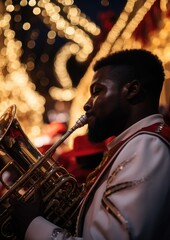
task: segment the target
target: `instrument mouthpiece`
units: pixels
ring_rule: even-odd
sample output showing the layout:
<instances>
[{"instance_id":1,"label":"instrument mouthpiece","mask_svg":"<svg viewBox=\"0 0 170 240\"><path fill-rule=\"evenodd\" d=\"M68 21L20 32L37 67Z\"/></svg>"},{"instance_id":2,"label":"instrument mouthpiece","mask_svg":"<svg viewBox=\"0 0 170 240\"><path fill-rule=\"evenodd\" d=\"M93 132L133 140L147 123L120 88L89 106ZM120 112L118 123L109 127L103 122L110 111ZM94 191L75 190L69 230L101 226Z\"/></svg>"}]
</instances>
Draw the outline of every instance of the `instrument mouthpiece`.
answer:
<instances>
[{"instance_id":1,"label":"instrument mouthpiece","mask_svg":"<svg viewBox=\"0 0 170 240\"><path fill-rule=\"evenodd\" d=\"M86 124L87 124L87 118L86 114L85 114L81 116L77 121L74 126L74 130L75 129L82 127Z\"/></svg>"}]
</instances>

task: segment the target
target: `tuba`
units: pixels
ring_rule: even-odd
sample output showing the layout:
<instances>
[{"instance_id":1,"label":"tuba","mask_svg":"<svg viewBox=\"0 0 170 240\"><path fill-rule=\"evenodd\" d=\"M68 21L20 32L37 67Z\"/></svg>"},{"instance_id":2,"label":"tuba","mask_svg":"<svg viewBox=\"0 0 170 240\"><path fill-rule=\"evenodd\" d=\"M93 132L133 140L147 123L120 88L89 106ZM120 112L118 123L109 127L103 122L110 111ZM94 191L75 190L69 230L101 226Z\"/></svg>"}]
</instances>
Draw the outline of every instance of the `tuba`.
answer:
<instances>
[{"instance_id":1,"label":"tuba","mask_svg":"<svg viewBox=\"0 0 170 240\"><path fill-rule=\"evenodd\" d=\"M12 207L10 201L11 196L15 196L18 200L26 202L31 201L37 188L41 187L43 200L45 206L44 213L44 217L50 221L68 230L73 233L78 210L84 195L84 185L79 185L76 179L63 168L57 161L52 158L53 153L60 144L74 131L78 128L84 126L87 122L86 115L81 116L72 128L63 135L60 140L55 143L43 154L33 145L22 129L16 117L16 105L11 105L0 118L0 239L18 240L17 238L11 229L11 222L10 211Z\"/></svg>"}]
</instances>

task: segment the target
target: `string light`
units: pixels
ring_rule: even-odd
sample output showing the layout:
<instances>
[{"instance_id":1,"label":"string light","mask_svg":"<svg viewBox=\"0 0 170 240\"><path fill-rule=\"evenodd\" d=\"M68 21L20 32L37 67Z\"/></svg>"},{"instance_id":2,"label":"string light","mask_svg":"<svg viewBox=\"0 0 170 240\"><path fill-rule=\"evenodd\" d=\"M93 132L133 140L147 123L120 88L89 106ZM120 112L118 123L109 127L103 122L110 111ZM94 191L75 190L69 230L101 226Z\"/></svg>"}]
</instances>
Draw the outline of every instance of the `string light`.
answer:
<instances>
[{"instance_id":1,"label":"string light","mask_svg":"<svg viewBox=\"0 0 170 240\"><path fill-rule=\"evenodd\" d=\"M15 33L10 29L9 22L11 18L10 13L15 12L14 18L16 30L22 28L25 32L32 28L32 23L29 21L22 23L22 16L20 12L22 8L29 6L31 8L34 15L39 15L41 19L50 29L47 35L47 44L54 44L56 36L62 37L68 39L69 41L59 52L55 59L55 68L57 76L63 89L59 89L54 87L49 90L50 95L56 100L71 101L75 95L75 89L73 88L71 79L67 71L67 62L71 56L75 56L75 59L80 62L86 61L88 57L94 50L93 39L100 34L100 28L94 23L76 6L72 0L59 1L54 4L51 0L41 0L37 1L33 0L22 0L16 3L11 0L5 0L5 7L6 13L1 21L1 26L4 30L4 46L1 50L0 58L4 58L1 65L1 82L5 82L5 86L2 86L5 96L1 94L3 101L1 101L2 110L9 105L15 103L17 107L18 116L21 122L24 123L24 127L27 133L33 138L40 134L40 130L42 125L42 115L44 111L44 107L45 99L38 95L32 82L25 71L33 71L35 67L34 61L36 57L33 53L28 58L26 64L22 65L19 59L22 53L22 46L21 42L15 40ZM39 29L32 31L30 38L27 43L27 47L33 50L36 46L36 40L39 34ZM47 62L49 58L48 54L43 54L40 58L42 62ZM6 77L2 72L6 66L8 73ZM9 26L6 30L4 24ZM7 78L9 81L9 85L6 80ZM8 21L4 18L9 18Z\"/></svg>"},{"instance_id":2,"label":"string light","mask_svg":"<svg viewBox=\"0 0 170 240\"><path fill-rule=\"evenodd\" d=\"M135 14L132 19L128 22L127 20L125 23L126 27L122 33L116 41L112 44L112 48L111 51L113 52L127 47L126 43L128 39L132 36L132 34L144 17L146 13L150 10L151 6L153 5L156 0L147 0L149 1L145 1L142 6L139 5L137 10L135 10ZM131 10L132 9L128 9L131 11L128 13L132 13ZM136 2L133 2L134 7L135 6L134 3Z\"/></svg>"},{"instance_id":3,"label":"string light","mask_svg":"<svg viewBox=\"0 0 170 240\"><path fill-rule=\"evenodd\" d=\"M43 122L42 115L44 111L44 107L45 99L41 96L35 91L35 85L31 82L26 71L26 67L20 62L20 58L22 51L22 45L20 41L15 40L15 32L10 29L10 14L6 13L1 16L0 23L0 30L1 28L0 36L3 41L2 47L0 49L0 110L1 114L11 105L15 104L17 107L17 116L23 128L28 136L33 140L41 133L41 129ZM10 1L7 2L10 3Z\"/></svg>"},{"instance_id":4,"label":"string light","mask_svg":"<svg viewBox=\"0 0 170 240\"><path fill-rule=\"evenodd\" d=\"M70 57L73 55L78 62L85 62L94 49L93 43L93 39L100 34L100 28L93 22L75 5L73 0L61 0L54 3L49 0L31 0L27 1L25 0L21 0L20 3L14 5L11 0L6 0L6 10L10 12L19 10L19 8L28 6L29 5L32 9L32 13L35 15L39 15L42 20L50 29L47 35L47 43L50 45L54 44L56 36L63 38L68 39L69 43L75 43L78 47L78 51L72 53L70 46L70 44L66 44L56 55L55 62L55 69L58 80L63 89L72 87L70 83L72 81L68 73L66 65ZM27 44L28 48L33 50L36 46L34 39L30 39ZM27 65L27 70L32 71L35 66L33 62L28 60ZM23 23L23 29L26 31L31 28L31 23ZM22 21L21 17L19 14L15 17L15 21L19 23ZM62 58L65 61L61 61ZM60 57L56 56L59 54ZM63 80L63 75L65 76ZM63 86L63 82L65 82ZM69 90L72 91L72 89Z\"/></svg>"},{"instance_id":5,"label":"string light","mask_svg":"<svg viewBox=\"0 0 170 240\"><path fill-rule=\"evenodd\" d=\"M72 89L72 81L67 70L67 63L71 56L75 56L76 60L79 62L83 62L87 60L88 56L92 53L94 48L93 45L93 41L91 38L96 36L100 34L100 29L93 22L88 19L86 15L81 13L81 10L77 6L73 5L74 1L58 1L58 5L53 3L46 0L40 1L39 0L38 5L42 10L43 19L44 23L49 24L52 30L56 32L56 34L67 39L72 41L63 46L57 54L55 58L54 67L57 77L63 89L65 92L65 88L70 89L70 93L75 91ZM73 53L70 46L73 46L73 44L78 46L77 51ZM69 95L73 97L74 93ZM52 98L54 96L50 94ZM67 96L64 93L63 96ZM61 99L65 101L67 98L65 99Z\"/></svg>"},{"instance_id":6,"label":"string light","mask_svg":"<svg viewBox=\"0 0 170 240\"><path fill-rule=\"evenodd\" d=\"M150 41L143 46L155 54L159 56L159 58L163 61L165 70L165 80L163 88L160 99L160 105L164 105L165 106L169 105L170 101L170 91L169 93L170 85L170 67L169 69L170 63L170 35L169 31L170 27L170 20L167 14L168 8L167 10L168 4L164 4L168 1L162 1L162 4L160 5L162 12L162 16L160 20L159 27L158 29L154 31L149 33L150 35ZM142 48L140 40L136 40L133 36L126 42L125 47L132 48Z\"/></svg>"}]
</instances>

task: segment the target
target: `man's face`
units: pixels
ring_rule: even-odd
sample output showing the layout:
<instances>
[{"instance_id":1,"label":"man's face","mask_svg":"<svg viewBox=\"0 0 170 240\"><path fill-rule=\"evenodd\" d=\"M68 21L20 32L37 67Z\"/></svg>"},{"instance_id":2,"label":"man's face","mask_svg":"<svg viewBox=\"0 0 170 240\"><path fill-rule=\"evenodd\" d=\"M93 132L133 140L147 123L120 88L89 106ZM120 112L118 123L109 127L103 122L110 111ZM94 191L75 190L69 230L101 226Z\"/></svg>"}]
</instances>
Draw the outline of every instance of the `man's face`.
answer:
<instances>
[{"instance_id":1,"label":"man's face","mask_svg":"<svg viewBox=\"0 0 170 240\"><path fill-rule=\"evenodd\" d=\"M91 141L98 142L102 141L107 138L111 136L119 134L123 129L128 109L126 98L126 91L123 85L121 88L117 83L123 74L120 73L124 70L117 67L106 66L98 70L95 74L93 80L91 84L90 89L91 96L87 102L84 106L84 110L85 110L88 118L88 122L89 138Z\"/></svg>"}]
</instances>

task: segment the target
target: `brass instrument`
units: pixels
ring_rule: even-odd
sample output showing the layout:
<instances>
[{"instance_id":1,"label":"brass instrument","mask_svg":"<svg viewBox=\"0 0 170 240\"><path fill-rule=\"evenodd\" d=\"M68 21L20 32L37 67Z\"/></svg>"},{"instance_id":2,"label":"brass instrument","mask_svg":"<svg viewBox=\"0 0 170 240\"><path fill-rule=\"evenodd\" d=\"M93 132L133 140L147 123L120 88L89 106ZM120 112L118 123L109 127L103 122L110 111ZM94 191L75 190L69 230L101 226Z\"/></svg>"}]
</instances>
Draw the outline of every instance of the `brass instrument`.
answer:
<instances>
[{"instance_id":1,"label":"brass instrument","mask_svg":"<svg viewBox=\"0 0 170 240\"><path fill-rule=\"evenodd\" d=\"M54 223L71 231L74 224L75 224L74 219L80 204L83 197L83 185L79 186L75 178L64 168L56 161L52 157L55 150L70 134L78 128L84 126L87 122L85 114L79 119L73 127L64 134L58 142L57 142L43 155L30 141L22 129L16 117L16 105L11 105L0 118L0 187L1 191L0 200L0 239L3 240L5 239L16 240L17 238L13 232L11 232L10 221L10 211L11 205L9 200L11 196L15 196L19 200L26 202L31 200L37 187L41 187L44 201L46 207L44 212L45 218Z\"/></svg>"}]
</instances>

